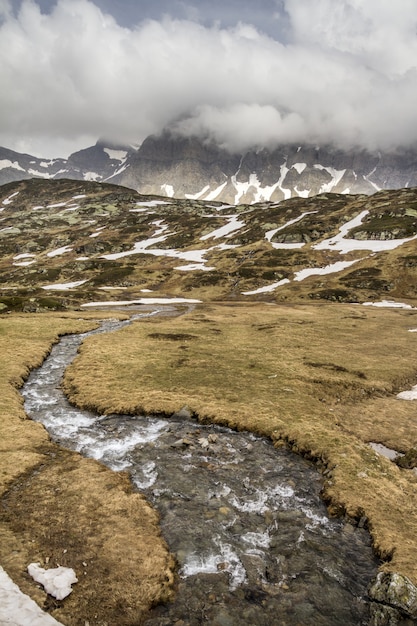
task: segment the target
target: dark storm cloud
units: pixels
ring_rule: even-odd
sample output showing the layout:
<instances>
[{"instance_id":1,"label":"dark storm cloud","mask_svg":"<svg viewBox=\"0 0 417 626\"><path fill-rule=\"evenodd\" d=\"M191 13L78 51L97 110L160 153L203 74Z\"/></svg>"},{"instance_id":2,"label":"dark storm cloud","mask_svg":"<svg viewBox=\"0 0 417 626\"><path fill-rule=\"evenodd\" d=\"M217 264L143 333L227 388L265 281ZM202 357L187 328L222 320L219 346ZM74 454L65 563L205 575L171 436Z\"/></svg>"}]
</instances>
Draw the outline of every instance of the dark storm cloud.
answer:
<instances>
[{"instance_id":1,"label":"dark storm cloud","mask_svg":"<svg viewBox=\"0 0 417 626\"><path fill-rule=\"evenodd\" d=\"M138 141L170 124L183 134L200 134L232 150L275 145L287 141L359 145L385 149L417 142L417 53L415 0L403 0L394 6L389 0L264 0L258 3L213 0L209 2L145 2L98 0L95 5L87 0L61 0L57 3L25 1L20 5L0 0L0 145L56 155L57 148L67 151L79 144L89 145L101 135L115 140Z\"/></svg>"}]
</instances>

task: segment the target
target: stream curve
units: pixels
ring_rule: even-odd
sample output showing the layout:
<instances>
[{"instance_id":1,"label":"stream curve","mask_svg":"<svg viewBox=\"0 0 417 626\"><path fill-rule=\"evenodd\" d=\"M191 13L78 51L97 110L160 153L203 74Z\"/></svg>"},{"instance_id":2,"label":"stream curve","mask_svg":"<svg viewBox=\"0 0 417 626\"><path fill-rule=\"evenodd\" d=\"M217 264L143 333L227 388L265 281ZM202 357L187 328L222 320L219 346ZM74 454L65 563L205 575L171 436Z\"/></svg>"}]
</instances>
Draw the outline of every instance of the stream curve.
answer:
<instances>
[{"instance_id":1,"label":"stream curve","mask_svg":"<svg viewBox=\"0 0 417 626\"><path fill-rule=\"evenodd\" d=\"M321 477L310 462L284 449L275 449L269 440L217 426L205 426L181 414L165 419L149 416L97 415L72 407L59 389L62 376L86 336L99 332L112 332L129 323L107 319L97 331L63 337L40 368L32 372L22 390L27 415L45 425L52 439L61 445L104 463L115 471L128 470L133 483L160 513L162 532L177 560L179 571L176 599L168 605L156 607L146 622L148 626L212 624L222 626L252 625L355 626L369 624L370 604L366 588L377 571L378 563L373 554L368 533L344 520L330 519L320 497Z\"/></svg>"}]
</instances>

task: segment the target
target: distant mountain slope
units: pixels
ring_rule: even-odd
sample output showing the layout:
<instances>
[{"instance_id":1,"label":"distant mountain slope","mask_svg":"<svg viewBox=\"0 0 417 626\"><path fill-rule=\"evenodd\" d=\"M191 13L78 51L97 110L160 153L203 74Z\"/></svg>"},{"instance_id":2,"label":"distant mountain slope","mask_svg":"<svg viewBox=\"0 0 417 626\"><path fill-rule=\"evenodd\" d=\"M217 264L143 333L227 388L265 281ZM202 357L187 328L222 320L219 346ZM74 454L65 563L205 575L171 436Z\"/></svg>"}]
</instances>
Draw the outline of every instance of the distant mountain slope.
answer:
<instances>
[{"instance_id":1,"label":"distant mountain slope","mask_svg":"<svg viewBox=\"0 0 417 626\"><path fill-rule=\"evenodd\" d=\"M320 193L331 192L347 194L371 194L380 189L395 189L417 186L417 149L387 154L358 151L344 151L325 146L319 147L286 145L272 150L250 151L241 155L232 154L214 145L205 143L195 137L183 138L165 132L160 137L149 136L137 150L131 147L115 146L99 140L96 145L73 154L67 159L44 160L0 148L0 184L34 177L49 179L71 178L70 179L114 183L134 189L143 194L153 194L179 198L214 200L234 204L248 204L264 201L278 202L293 197L311 197Z\"/></svg>"},{"instance_id":2,"label":"distant mountain slope","mask_svg":"<svg viewBox=\"0 0 417 626\"><path fill-rule=\"evenodd\" d=\"M378 192L371 196L325 193L312 198L294 198L278 203L272 202L235 206L189 199L168 199L161 196L144 196L120 186L84 181L58 180L29 180L0 186L0 310L78 307L81 303L112 300L134 301L141 298L178 296L209 301L222 299L240 301L263 300L272 302L321 300L359 302L391 299L412 304L417 303L417 188Z\"/></svg>"}]
</instances>

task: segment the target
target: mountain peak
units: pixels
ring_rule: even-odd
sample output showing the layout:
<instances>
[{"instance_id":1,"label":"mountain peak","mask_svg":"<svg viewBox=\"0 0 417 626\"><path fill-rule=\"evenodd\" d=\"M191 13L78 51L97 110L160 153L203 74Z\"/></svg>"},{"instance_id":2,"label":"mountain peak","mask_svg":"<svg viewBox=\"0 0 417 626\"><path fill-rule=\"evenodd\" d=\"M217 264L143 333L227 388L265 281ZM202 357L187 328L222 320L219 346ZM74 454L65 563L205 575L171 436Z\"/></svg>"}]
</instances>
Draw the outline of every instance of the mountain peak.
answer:
<instances>
[{"instance_id":1,"label":"mountain peak","mask_svg":"<svg viewBox=\"0 0 417 626\"><path fill-rule=\"evenodd\" d=\"M268 201L278 202L293 197L310 197L325 192L370 194L381 189L400 188L417 186L417 149L383 153L364 150L344 150L330 146L296 145L286 144L271 150L254 150L235 155L222 148L193 136L184 137L167 130L160 134L147 137L139 148L101 138L94 146L75 152L67 159L53 159L48 161L0 148L0 184L33 177L54 179L65 178L103 182L109 181L134 189L144 194L154 194L180 198L215 200L235 204Z\"/></svg>"}]
</instances>

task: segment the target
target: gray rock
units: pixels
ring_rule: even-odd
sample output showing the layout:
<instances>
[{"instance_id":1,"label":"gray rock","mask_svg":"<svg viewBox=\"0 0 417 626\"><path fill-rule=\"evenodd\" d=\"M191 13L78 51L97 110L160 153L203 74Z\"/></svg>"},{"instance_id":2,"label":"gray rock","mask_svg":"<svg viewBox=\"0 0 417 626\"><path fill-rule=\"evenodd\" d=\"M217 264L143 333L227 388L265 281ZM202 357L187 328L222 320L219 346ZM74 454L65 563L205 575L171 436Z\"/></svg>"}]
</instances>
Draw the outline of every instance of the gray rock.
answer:
<instances>
[{"instance_id":1,"label":"gray rock","mask_svg":"<svg viewBox=\"0 0 417 626\"><path fill-rule=\"evenodd\" d=\"M388 573L380 572L371 586L369 590L369 596L376 601L390 606L400 610L413 619L417 619L417 589L410 579L403 575L396 573ZM388 625L395 624L395 622L386 622ZM376 622L375 624L385 624L385 622Z\"/></svg>"}]
</instances>

